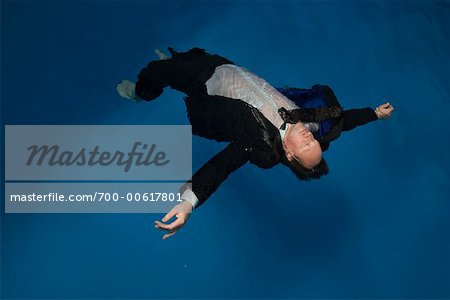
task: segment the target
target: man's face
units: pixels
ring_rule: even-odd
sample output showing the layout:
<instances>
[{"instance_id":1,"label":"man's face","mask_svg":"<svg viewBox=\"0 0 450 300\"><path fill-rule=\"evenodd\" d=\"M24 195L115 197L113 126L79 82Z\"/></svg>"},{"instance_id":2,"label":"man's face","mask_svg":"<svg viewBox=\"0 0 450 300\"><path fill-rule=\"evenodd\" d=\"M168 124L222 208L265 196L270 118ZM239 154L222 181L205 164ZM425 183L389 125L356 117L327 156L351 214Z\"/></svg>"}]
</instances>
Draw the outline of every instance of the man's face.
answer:
<instances>
[{"instance_id":1,"label":"man's face","mask_svg":"<svg viewBox=\"0 0 450 300\"><path fill-rule=\"evenodd\" d=\"M300 122L290 125L286 133L283 145L287 156L288 160L291 161L295 159L303 166L309 169L311 169L320 163L322 156L322 150L318 141L314 139L312 133Z\"/></svg>"}]
</instances>

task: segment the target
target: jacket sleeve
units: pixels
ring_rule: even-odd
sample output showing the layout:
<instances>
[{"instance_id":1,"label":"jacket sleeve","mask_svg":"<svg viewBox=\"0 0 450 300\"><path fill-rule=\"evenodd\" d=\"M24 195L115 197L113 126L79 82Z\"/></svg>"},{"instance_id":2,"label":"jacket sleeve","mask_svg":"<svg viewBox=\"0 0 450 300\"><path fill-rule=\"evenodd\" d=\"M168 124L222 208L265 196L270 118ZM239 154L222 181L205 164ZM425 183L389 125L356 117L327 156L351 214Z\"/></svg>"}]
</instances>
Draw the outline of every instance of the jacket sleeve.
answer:
<instances>
[{"instance_id":1,"label":"jacket sleeve","mask_svg":"<svg viewBox=\"0 0 450 300\"><path fill-rule=\"evenodd\" d=\"M365 108L344 110L343 113L343 118L344 120L343 127L342 131L348 131L354 129L354 128L365 124L378 119L376 114L372 108L368 107Z\"/></svg>"},{"instance_id":2,"label":"jacket sleeve","mask_svg":"<svg viewBox=\"0 0 450 300\"><path fill-rule=\"evenodd\" d=\"M198 207L204 203L218 188L223 181L233 172L246 163L249 159L249 155L244 145L242 145L236 142L232 142L220 152L213 157L198 170L192 177L191 181L184 184L180 191L182 193L188 188L192 188L192 190L198 199Z\"/></svg>"}]
</instances>

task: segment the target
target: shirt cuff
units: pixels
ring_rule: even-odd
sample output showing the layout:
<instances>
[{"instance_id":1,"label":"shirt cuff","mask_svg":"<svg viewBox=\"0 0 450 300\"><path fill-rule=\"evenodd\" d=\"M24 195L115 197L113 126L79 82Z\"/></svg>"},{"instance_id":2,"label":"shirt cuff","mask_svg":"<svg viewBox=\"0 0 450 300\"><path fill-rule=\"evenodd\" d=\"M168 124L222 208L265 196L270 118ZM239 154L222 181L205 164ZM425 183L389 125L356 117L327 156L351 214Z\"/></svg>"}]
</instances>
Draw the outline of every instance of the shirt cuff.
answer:
<instances>
[{"instance_id":1,"label":"shirt cuff","mask_svg":"<svg viewBox=\"0 0 450 300\"><path fill-rule=\"evenodd\" d=\"M181 198L183 200L190 202L193 207L194 210L198 204L199 201L197 197L194 192L190 189L189 188L185 190L182 195Z\"/></svg>"}]
</instances>

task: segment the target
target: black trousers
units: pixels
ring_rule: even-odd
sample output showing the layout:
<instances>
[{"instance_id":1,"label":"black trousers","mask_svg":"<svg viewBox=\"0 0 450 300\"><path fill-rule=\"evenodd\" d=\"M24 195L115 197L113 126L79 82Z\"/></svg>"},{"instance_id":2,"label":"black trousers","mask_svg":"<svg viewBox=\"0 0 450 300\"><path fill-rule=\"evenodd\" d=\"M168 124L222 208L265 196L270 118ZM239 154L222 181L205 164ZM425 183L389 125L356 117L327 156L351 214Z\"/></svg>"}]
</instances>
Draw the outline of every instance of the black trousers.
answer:
<instances>
[{"instance_id":1,"label":"black trousers","mask_svg":"<svg viewBox=\"0 0 450 300\"><path fill-rule=\"evenodd\" d=\"M182 92L191 97L207 95L205 83L213 74L216 67L225 64L234 64L231 61L218 55L213 55L206 53L204 49L194 48L186 52L176 52L170 48L172 54L172 58L165 60L160 60L152 61L144 68L140 71L136 85L135 92L139 97L147 101L153 100L160 96L163 92L164 88L169 86L172 88Z\"/></svg>"}]
</instances>

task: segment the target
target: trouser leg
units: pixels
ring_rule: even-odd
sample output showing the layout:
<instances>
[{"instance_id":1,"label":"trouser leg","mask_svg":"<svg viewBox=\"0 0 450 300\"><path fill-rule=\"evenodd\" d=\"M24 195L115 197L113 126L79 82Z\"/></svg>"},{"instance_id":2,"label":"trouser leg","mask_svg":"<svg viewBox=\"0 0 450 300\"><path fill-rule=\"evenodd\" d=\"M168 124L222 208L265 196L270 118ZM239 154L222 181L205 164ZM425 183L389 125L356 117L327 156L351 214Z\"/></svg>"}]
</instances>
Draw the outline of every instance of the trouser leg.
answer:
<instances>
[{"instance_id":1,"label":"trouser leg","mask_svg":"<svg viewBox=\"0 0 450 300\"><path fill-rule=\"evenodd\" d=\"M165 60L151 61L146 67L142 69L138 75L138 79L135 90L136 95L143 99L148 101L153 100L160 96L163 92L164 88L170 85L172 81L173 81L171 77L175 74L177 70L176 65L172 59Z\"/></svg>"},{"instance_id":2,"label":"trouser leg","mask_svg":"<svg viewBox=\"0 0 450 300\"><path fill-rule=\"evenodd\" d=\"M169 59L165 60L152 61L139 73L135 91L138 96L143 99L149 101L155 99L162 94L164 88L169 86L190 96L198 94L206 94L206 88L205 83L212 75L216 67L223 64L232 64L232 62L220 56L207 54L203 49L195 48L183 53L179 53L169 48L173 56Z\"/></svg>"}]
</instances>

